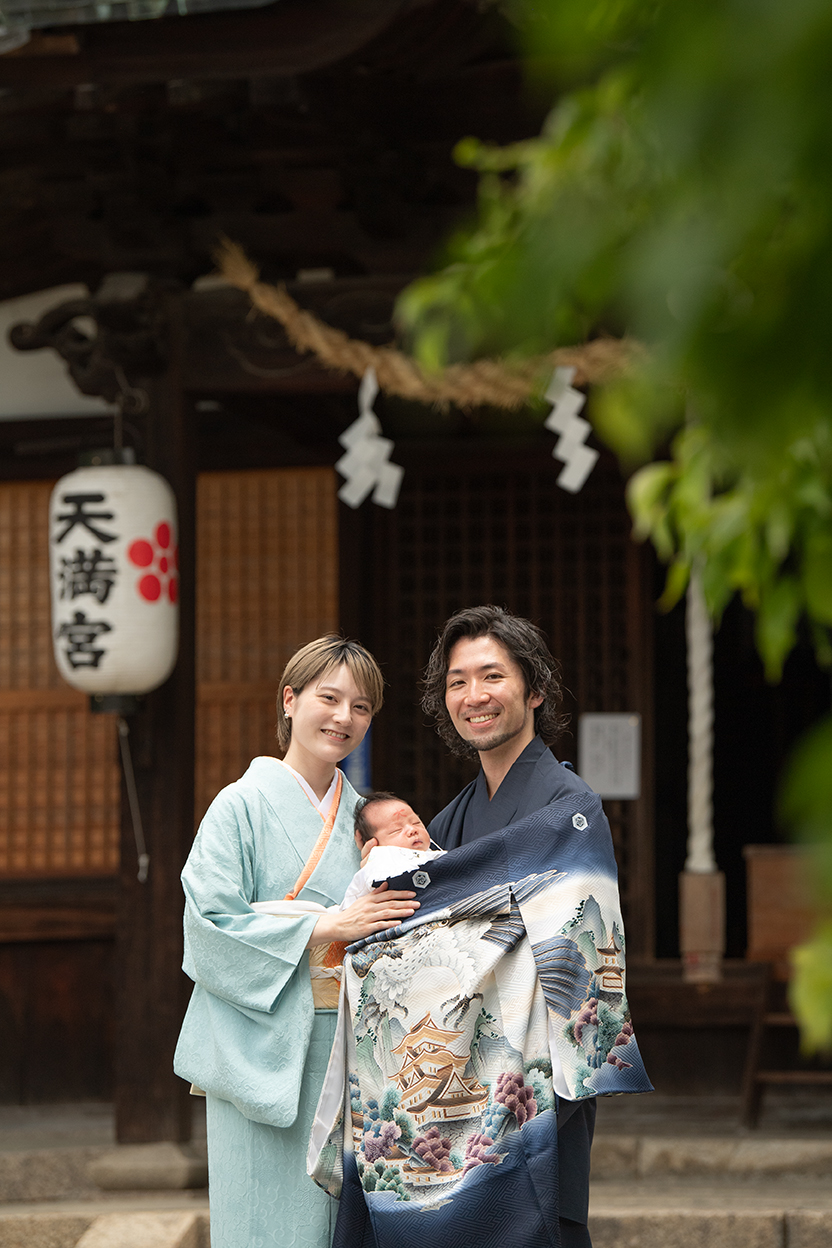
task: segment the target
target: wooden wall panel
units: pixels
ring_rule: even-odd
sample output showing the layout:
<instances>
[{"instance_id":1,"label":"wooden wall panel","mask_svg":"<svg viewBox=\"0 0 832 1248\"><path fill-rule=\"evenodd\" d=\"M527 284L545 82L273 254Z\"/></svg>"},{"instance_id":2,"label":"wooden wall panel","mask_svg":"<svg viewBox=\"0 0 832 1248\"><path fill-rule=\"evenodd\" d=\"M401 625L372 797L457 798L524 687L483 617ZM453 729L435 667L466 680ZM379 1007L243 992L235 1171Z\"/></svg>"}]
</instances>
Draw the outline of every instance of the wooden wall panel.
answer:
<instances>
[{"instance_id":1,"label":"wooden wall panel","mask_svg":"<svg viewBox=\"0 0 832 1248\"><path fill-rule=\"evenodd\" d=\"M0 1102L25 1104L109 1098L112 1094L114 947L111 939L39 940L25 943L0 943Z\"/></svg>"},{"instance_id":2,"label":"wooden wall panel","mask_svg":"<svg viewBox=\"0 0 832 1248\"><path fill-rule=\"evenodd\" d=\"M289 656L299 645L336 627L338 565L336 484L333 470L314 468L203 474L198 486L198 677L196 796L198 819L219 789L240 775L253 755L275 752L275 696L279 677ZM75 877L114 873L118 862L120 774L113 717L91 715L86 697L63 684L52 658L48 572L47 509L51 483L3 483L0 492L0 878Z\"/></svg>"},{"instance_id":3,"label":"wooden wall panel","mask_svg":"<svg viewBox=\"0 0 832 1248\"><path fill-rule=\"evenodd\" d=\"M198 484L197 643L196 815L198 820L220 788L239 777L255 754L275 753L276 695L279 678L290 655L302 644L336 628L338 568L336 482L331 468L312 468L201 474Z\"/></svg>"},{"instance_id":4,"label":"wooden wall panel","mask_svg":"<svg viewBox=\"0 0 832 1248\"><path fill-rule=\"evenodd\" d=\"M91 715L85 695L69 688L59 677L52 655L48 568L47 513L51 482L25 482L0 485L0 761L0 877L15 878L88 876L114 873L118 862L119 774L115 728L112 717Z\"/></svg>"},{"instance_id":5,"label":"wooden wall panel","mask_svg":"<svg viewBox=\"0 0 832 1248\"><path fill-rule=\"evenodd\" d=\"M109 718L91 715L83 701L73 706L38 705L35 697L28 709L5 710L0 692L0 755L7 763L0 771L0 875L15 877L111 874L116 869L118 858L119 777L113 725Z\"/></svg>"}]
</instances>

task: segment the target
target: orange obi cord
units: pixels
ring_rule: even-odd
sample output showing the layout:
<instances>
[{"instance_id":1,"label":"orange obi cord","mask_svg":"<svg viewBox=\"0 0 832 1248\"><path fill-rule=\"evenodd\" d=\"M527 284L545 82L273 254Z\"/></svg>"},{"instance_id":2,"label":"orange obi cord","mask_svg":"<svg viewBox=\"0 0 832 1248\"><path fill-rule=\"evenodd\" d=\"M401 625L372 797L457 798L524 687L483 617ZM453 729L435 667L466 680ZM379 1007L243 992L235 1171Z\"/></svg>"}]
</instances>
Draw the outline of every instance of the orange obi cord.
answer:
<instances>
[{"instance_id":1,"label":"orange obi cord","mask_svg":"<svg viewBox=\"0 0 832 1248\"><path fill-rule=\"evenodd\" d=\"M336 789L328 815L310 856L292 890L284 896L284 901L293 901L308 881L312 873L318 864L329 840L339 808L343 777L339 770L337 780Z\"/></svg>"},{"instance_id":2,"label":"orange obi cord","mask_svg":"<svg viewBox=\"0 0 832 1248\"><path fill-rule=\"evenodd\" d=\"M346 942L332 942L327 948L321 963L322 967L332 968L341 966L346 952Z\"/></svg>"}]
</instances>

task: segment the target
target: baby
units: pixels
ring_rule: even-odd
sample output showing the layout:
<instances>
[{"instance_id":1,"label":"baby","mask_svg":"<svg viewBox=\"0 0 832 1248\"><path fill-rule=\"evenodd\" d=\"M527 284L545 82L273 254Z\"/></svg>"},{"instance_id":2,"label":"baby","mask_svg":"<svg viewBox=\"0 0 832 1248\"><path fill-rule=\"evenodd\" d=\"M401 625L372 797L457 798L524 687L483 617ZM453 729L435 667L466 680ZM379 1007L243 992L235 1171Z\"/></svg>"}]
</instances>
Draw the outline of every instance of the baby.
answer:
<instances>
[{"instance_id":1,"label":"baby","mask_svg":"<svg viewBox=\"0 0 832 1248\"><path fill-rule=\"evenodd\" d=\"M429 861L445 852L437 848L432 850L429 834L423 822L408 804L391 792L376 792L360 800L356 807L355 820L355 839L360 850L373 838L378 844L371 849L362 866L352 879L339 909L344 909L359 897L369 893L375 885Z\"/></svg>"},{"instance_id":2,"label":"baby","mask_svg":"<svg viewBox=\"0 0 832 1248\"><path fill-rule=\"evenodd\" d=\"M442 849L430 850L430 838L425 826L410 806L392 793L378 791L359 801L355 814L355 840L360 849L373 839L378 842L369 852L362 866L352 878L342 902L328 908L332 910L342 910L383 882L445 853ZM341 973L341 966L328 961L330 946L320 945L310 950L309 965L313 988L313 998L316 1008L338 1008ZM252 902L254 911L275 917L296 915L302 913L325 913L325 907L310 900L284 900Z\"/></svg>"},{"instance_id":3,"label":"baby","mask_svg":"<svg viewBox=\"0 0 832 1248\"><path fill-rule=\"evenodd\" d=\"M355 813L355 840L360 850L373 839L378 843L368 852L361 867L354 875L340 904L331 906L330 910L343 910L359 897L364 896L386 879L395 877L446 852L438 848L432 849L429 834L424 824L412 808L393 793L377 792L358 800ZM304 901L277 900L252 903L252 908L258 912L275 916L323 912L325 908L317 903Z\"/></svg>"}]
</instances>

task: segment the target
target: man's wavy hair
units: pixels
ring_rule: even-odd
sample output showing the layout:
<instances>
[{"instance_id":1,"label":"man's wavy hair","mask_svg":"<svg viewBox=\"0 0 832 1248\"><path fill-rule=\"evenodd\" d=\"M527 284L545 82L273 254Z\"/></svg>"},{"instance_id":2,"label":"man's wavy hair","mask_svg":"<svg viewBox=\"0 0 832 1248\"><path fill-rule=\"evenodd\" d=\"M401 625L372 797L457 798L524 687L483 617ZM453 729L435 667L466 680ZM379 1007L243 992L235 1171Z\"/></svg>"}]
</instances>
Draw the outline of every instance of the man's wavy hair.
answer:
<instances>
[{"instance_id":1,"label":"man's wavy hair","mask_svg":"<svg viewBox=\"0 0 832 1248\"><path fill-rule=\"evenodd\" d=\"M528 620L494 604L460 610L446 621L428 661L423 682L422 710L434 720L438 734L453 753L462 757L477 757L477 751L461 737L454 726L445 704L446 682L451 650L461 640L489 636L502 645L521 670L525 681L526 695L542 693L544 700L534 711L535 730L548 746L554 744L566 726L567 717L561 713L562 689L558 664L551 654L540 629Z\"/></svg>"}]
</instances>

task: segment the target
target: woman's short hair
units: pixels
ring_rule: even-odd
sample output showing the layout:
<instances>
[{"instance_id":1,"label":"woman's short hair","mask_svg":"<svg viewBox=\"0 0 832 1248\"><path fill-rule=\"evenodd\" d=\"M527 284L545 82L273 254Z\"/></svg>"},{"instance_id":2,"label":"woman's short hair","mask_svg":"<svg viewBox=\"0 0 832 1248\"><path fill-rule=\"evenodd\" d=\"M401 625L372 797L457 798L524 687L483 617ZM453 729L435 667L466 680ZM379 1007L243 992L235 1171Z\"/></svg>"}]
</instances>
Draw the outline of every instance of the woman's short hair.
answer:
<instances>
[{"instance_id":1,"label":"woman's short hair","mask_svg":"<svg viewBox=\"0 0 832 1248\"><path fill-rule=\"evenodd\" d=\"M360 798L355 807L355 831L363 844L374 838L376 834L366 817L366 809L375 804L386 802L398 802L402 800L395 793L384 791L378 791Z\"/></svg>"},{"instance_id":2,"label":"woman's short hair","mask_svg":"<svg viewBox=\"0 0 832 1248\"><path fill-rule=\"evenodd\" d=\"M291 738L291 719L285 715L283 704L283 692L288 685L297 696L311 682L316 681L333 667L346 666L355 683L370 702L372 715L376 714L382 705L384 680L376 659L359 643L331 633L302 646L288 662L281 678L277 698L277 738L279 746L284 752L288 749Z\"/></svg>"},{"instance_id":3,"label":"woman's short hair","mask_svg":"<svg viewBox=\"0 0 832 1248\"><path fill-rule=\"evenodd\" d=\"M460 610L446 621L428 661L423 682L422 708L435 722L437 732L451 751L458 756L473 757L478 752L460 736L453 724L445 704L446 684L450 653L459 640L489 636L503 646L522 671L527 695L543 695L543 702L534 711L535 730L548 746L554 744L566 726L567 717L560 712L563 694L558 664L551 654L540 629L530 621L493 604Z\"/></svg>"}]
</instances>

